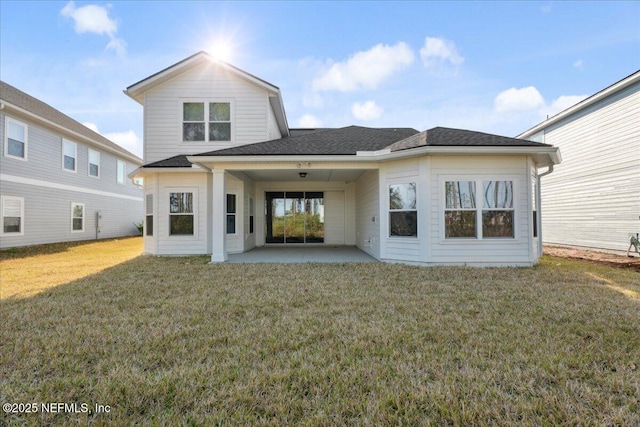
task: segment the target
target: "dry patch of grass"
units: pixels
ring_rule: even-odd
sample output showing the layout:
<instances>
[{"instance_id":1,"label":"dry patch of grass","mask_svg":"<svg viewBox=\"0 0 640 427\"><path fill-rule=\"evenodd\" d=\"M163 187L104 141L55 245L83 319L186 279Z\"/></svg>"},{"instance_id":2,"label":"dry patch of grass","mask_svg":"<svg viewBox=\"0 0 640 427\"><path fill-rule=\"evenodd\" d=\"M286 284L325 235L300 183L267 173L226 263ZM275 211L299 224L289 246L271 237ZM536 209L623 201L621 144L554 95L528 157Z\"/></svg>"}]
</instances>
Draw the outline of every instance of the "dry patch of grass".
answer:
<instances>
[{"instance_id":1,"label":"dry patch of grass","mask_svg":"<svg viewBox=\"0 0 640 427\"><path fill-rule=\"evenodd\" d=\"M71 242L12 249L0 251L0 299L28 297L44 291L100 272L106 269L130 260L140 255L142 251L142 237L127 238L81 242Z\"/></svg>"},{"instance_id":2,"label":"dry patch of grass","mask_svg":"<svg viewBox=\"0 0 640 427\"><path fill-rule=\"evenodd\" d=\"M640 418L640 304L634 296L640 291L640 276L636 272L546 257L538 267L515 269L430 268L383 264L207 265L207 257L175 258L140 257L29 298L0 301L0 397L3 402L68 402L109 405L110 413L0 414L9 424L128 425L509 425L639 425Z\"/></svg>"}]
</instances>

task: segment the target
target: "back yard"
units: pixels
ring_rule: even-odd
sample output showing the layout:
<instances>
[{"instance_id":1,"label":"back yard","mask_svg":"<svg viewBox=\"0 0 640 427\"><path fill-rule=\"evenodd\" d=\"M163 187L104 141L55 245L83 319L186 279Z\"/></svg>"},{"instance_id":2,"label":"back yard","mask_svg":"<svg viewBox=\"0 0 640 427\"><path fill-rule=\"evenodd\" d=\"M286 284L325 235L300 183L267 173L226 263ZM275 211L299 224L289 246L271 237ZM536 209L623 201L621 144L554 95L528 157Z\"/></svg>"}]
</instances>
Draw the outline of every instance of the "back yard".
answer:
<instances>
[{"instance_id":1,"label":"back yard","mask_svg":"<svg viewBox=\"0 0 640 427\"><path fill-rule=\"evenodd\" d=\"M333 264L207 265L208 257L172 258L139 257L141 238L85 244L54 245L47 249L4 252L0 255L0 404L0 424L191 425L230 424L257 425L593 425L640 425L640 274L635 271L546 256L535 268L499 269L427 268L382 264Z\"/></svg>"}]
</instances>

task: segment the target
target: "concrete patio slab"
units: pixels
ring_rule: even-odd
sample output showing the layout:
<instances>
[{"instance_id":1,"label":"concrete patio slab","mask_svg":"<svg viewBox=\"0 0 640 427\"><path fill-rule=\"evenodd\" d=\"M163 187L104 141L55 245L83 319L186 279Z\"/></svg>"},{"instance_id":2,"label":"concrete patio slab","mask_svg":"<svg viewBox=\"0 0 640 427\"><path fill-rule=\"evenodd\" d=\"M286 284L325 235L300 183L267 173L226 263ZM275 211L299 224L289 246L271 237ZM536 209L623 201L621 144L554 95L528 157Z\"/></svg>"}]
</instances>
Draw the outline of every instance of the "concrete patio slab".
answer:
<instances>
[{"instance_id":1,"label":"concrete patio slab","mask_svg":"<svg viewBox=\"0 0 640 427\"><path fill-rule=\"evenodd\" d=\"M228 263L365 263L378 262L377 260L354 246L285 246L279 247L269 246L267 247L258 247L244 253L228 255Z\"/></svg>"}]
</instances>

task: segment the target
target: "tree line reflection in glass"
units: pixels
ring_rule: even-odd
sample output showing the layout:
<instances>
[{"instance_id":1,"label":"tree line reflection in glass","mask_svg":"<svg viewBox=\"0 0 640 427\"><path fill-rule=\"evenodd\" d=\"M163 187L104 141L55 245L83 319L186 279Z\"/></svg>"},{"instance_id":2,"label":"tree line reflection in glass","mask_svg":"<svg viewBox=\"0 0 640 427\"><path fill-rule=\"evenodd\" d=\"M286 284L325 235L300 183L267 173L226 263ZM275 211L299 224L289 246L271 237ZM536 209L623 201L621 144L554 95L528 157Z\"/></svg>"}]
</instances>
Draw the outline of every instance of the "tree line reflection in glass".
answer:
<instances>
[{"instance_id":1,"label":"tree line reflection in glass","mask_svg":"<svg viewBox=\"0 0 640 427\"><path fill-rule=\"evenodd\" d=\"M178 192L174 193L170 193L170 235L194 235L193 199L193 193L189 192Z\"/></svg>"},{"instance_id":2,"label":"tree line reflection in glass","mask_svg":"<svg viewBox=\"0 0 640 427\"><path fill-rule=\"evenodd\" d=\"M389 186L389 200L390 214L389 218L390 230L390 236L409 237L417 237L417 202L416 183L405 183L401 184L394 184Z\"/></svg>"}]
</instances>

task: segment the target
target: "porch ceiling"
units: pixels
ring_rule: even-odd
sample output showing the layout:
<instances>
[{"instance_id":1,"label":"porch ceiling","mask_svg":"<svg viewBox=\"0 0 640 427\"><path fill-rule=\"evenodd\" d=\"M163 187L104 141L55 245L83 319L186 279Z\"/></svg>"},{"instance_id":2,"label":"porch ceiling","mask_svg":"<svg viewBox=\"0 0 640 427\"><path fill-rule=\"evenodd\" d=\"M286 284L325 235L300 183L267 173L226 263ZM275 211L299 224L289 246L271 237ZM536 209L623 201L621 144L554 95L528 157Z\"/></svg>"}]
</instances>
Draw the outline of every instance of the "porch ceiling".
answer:
<instances>
[{"instance_id":1,"label":"porch ceiling","mask_svg":"<svg viewBox=\"0 0 640 427\"><path fill-rule=\"evenodd\" d=\"M251 180L259 182L273 182L296 181L303 182L307 181L320 182L328 182L332 181L343 182L352 182L358 179L365 171L361 169L303 169L275 170L242 170ZM306 177L301 178L299 173L307 173Z\"/></svg>"}]
</instances>

